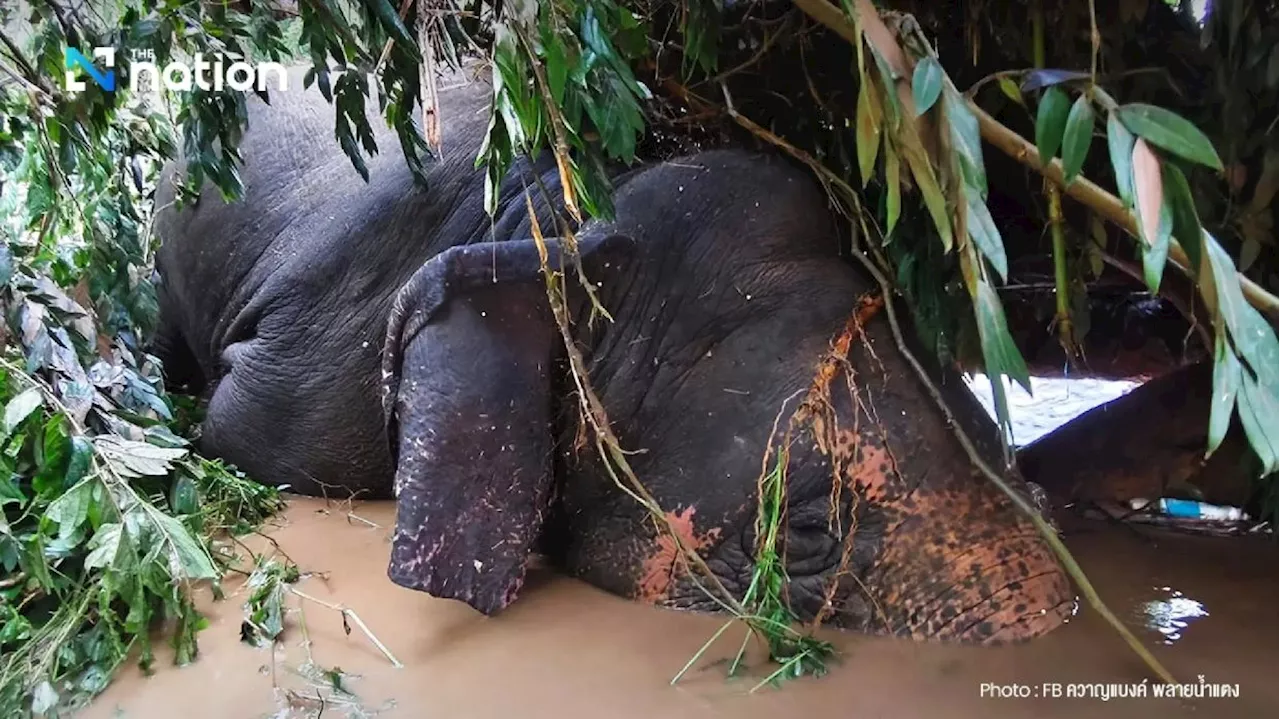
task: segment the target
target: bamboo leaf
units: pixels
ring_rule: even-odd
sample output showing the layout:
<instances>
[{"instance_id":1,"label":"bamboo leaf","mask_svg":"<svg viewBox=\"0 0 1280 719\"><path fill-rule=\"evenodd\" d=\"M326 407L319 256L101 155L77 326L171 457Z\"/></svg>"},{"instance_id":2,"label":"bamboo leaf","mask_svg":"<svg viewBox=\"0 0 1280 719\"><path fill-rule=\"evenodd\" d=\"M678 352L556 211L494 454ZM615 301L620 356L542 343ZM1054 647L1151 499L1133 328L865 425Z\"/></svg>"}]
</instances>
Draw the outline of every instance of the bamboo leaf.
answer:
<instances>
[{"instance_id":1,"label":"bamboo leaf","mask_svg":"<svg viewBox=\"0 0 1280 719\"><path fill-rule=\"evenodd\" d=\"M969 108L966 101L954 88L948 87L945 92L944 106L954 145L960 161L961 170L967 183L977 188L980 194L980 200L985 201L987 194L987 178L985 172L980 128L976 117Z\"/></svg>"},{"instance_id":2,"label":"bamboo leaf","mask_svg":"<svg viewBox=\"0 0 1280 719\"><path fill-rule=\"evenodd\" d=\"M857 153L863 188L865 188L874 175L875 162L881 142L882 120L879 106L875 96L875 90L867 77L860 85L856 113L856 131Z\"/></svg>"},{"instance_id":3,"label":"bamboo leaf","mask_svg":"<svg viewBox=\"0 0 1280 719\"><path fill-rule=\"evenodd\" d=\"M1215 344L1212 397L1208 430L1208 445L1205 455L1206 459L1219 448L1228 430L1240 383L1240 365L1234 354L1230 349L1223 332L1218 332Z\"/></svg>"},{"instance_id":4,"label":"bamboo leaf","mask_svg":"<svg viewBox=\"0 0 1280 719\"><path fill-rule=\"evenodd\" d=\"M901 210L901 194L900 161L890 138L886 134L884 151L886 196L886 233L885 242L887 243L893 232L899 219Z\"/></svg>"},{"instance_id":5,"label":"bamboo leaf","mask_svg":"<svg viewBox=\"0 0 1280 719\"><path fill-rule=\"evenodd\" d=\"M1164 201L1167 206L1171 219L1171 232L1186 254L1190 265L1189 270L1195 275L1200 271L1202 251L1202 231L1193 196L1186 177L1178 167L1171 163L1162 163L1162 176L1164 191Z\"/></svg>"},{"instance_id":6,"label":"bamboo leaf","mask_svg":"<svg viewBox=\"0 0 1280 719\"><path fill-rule=\"evenodd\" d=\"M1148 104L1135 103L1122 106L1115 113L1130 131L1151 143L1178 156L1219 171L1223 170L1222 162L1210 140L1191 122L1168 110Z\"/></svg>"},{"instance_id":7,"label":"bamboo leaf","mask_svg":"<svg viewBox=\"0 0 1280 719\"><path fill-rule=\"evenodd\" d=\"M1242 383L1241 390L1237 396L1237 406L1246 437L1263 465L1262 476L1275 472L1280 461L1280 401L1275 394L1263 390L1255 376L1247 372L1240 372Z\"/></svg>"},{"instance_id":8,"label":"bamboo leaf","mask_svg":"<svg viewBox=\"0 0 1280 719\"><path fill-rule=\"evenodd\" d=\"M1020 105L1026 106L1023 98L1021 89L1012 79L1006 76L1001 76L997 81L999 88L1006 97Z\"/></svg>"},{"instance_id":9,"label":"bamboo leaf","mask_svg":"<svg viewBox=\"0 0 1280 719\"><path fill-rule=\"evenodd\" d=\"M1141 239L1148 245L1155 244L1159 231L1160 214L1163 203L1163 183L1159 160L1144 141L1140 139L1135 143L1132 155L1132 161L1134 180L1135 204L1138 216Z\"/></svg>"},{"instance_id":10,"label":"bamboo leaf","mask_svg":"<svg viewBox=\"0 0 1280 719\"><path fill-rule=\"evenodd\" d=\"M1072 106L1065 125L1062 148L1062 161L1065 184L1070 185L1081 170L1092 142L1095 117L1091 101L1083 93Z\"/></svg>"},{"instance_id":11,"label":"bamboo leaf","mask_svg":"<svg viewBox=\"0 0 1280 719\"><path fill-rule=\"evenodd\" d=\"M966 188L968 212L967 230L969 235L1003 281L1007 281L1008 262L1000 233L985 203L973 188Z\"/></svg>"},{"instance_id":12,"label":"bamboo leaf","mask_svg":"<svg viewBox=\"0 0 1280 719\"><path fill-rule=\"evenodd\" d=\"M912 94L917 116L923 115L937 102L942 90L944 74L942 67L935 57L929 55L920 60L914 70L912 80Z\"/></svg>"},{"instance_id":13,"label":"bamboo leaf","mask_svg":"<svg viewBox=\"0 0 1280 719\"><path fill-rule=\"evenodd\" d=\"M1114 112L1108 114L1107 128L1109 153L1115 176L1118 192L1126 207L1133 208L1135 204L1134 198L1132 157L1135 138L1122 123Z\"/></svg>"},{"instance_id":14,"label":"bamboo leaf","mask_svg":"<svg viewBox=\"0 0 1280 719\"><path fill-rule=\"evenodd\" d=\"M1070 107L1067 95L1060 88L1052 87L1042 97L1038 107L1035 132L1037 149L1042 163L1048 164L1056 154L1062 142Z\"/></svg>"},{"instance_id":15,"label":"bamboo leaf","mask_svg":"<svg viewBox=\"0 0 1280 719\"><path fill-rule=\"evenodd\" d=\"M1011 445L1013 441L1012 422L1004 385L1004 377L1009 376L1031 393L1030 380L1025 363L1011 337L1001 303L993 288L984 281L979 281L976 287L974 305L985 369L992 386L998 422L1005 442Z\"/></svg>"}]
</instances>

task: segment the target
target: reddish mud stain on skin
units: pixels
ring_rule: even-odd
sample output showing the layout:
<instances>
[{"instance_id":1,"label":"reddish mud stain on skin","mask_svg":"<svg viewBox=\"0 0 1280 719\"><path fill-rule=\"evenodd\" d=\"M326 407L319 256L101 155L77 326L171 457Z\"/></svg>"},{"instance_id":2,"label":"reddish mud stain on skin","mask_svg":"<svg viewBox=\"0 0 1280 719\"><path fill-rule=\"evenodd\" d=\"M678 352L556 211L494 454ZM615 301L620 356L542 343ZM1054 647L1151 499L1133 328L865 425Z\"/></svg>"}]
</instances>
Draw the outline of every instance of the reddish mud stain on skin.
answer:
<instances>
[{"instance_id":1,"label":"reddish mud stain on skin","mask_svg":"<svg viewBox=\"0 0 1280 719\"><path fill-rule=\"evenodd\" d=\"M637 584L636 598L647 603L658 603L666 599L680 562L680 547L670 533L662 531L656 541L656 549L642 564L641 578ZM691 506L678 511L669 511L665 513L666 522L678 536L685 548L700 551L713 546L719 539L721 531L717 526L700 535L696 534L692 523L697 508Z\"/></svg>"}]
</instances>

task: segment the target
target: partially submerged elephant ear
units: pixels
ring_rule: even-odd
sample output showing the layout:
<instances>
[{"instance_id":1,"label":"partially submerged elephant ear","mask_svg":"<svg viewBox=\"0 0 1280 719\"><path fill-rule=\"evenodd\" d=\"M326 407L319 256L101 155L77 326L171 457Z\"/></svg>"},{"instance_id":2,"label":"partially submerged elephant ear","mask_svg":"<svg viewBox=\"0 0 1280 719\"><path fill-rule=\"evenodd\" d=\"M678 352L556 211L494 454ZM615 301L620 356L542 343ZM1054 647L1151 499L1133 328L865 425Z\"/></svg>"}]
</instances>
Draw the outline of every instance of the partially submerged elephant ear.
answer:
<instances>
[{"instance_id":1,"label":"partially submerged elephant ear","mask_svg":"<svg viewBox=\"0 0 1280 719\"><path fill-rule=\"evenodd\" d=\"M454 247L426 263L399 293L390 316L383 358L383 402L396 468L397 519L388 574L394 583L439 597L461 600L488 616L512 603L523 582L527 562L549 506L552 487L552 363L561 342L547 303L537 246L530 240ZM631 242L610 237L599 240L583 239L579 244L584 259L598 250ZM559 266L558 243L549 241L551 265Z\"/></svg>"}]
</instances>

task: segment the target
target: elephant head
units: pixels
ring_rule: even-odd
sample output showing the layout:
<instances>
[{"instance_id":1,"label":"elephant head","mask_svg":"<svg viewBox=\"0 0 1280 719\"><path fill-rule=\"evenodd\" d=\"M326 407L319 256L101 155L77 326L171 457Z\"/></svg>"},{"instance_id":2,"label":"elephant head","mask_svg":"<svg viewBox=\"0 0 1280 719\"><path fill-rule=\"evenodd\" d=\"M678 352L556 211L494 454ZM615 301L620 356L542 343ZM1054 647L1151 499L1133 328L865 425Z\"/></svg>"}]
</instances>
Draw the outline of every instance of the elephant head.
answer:
<instances>
[{"instance_id":1,"label":"elephant head","mask_svg":"<svg viewBox=\"0 0 1280 719\"><path fill-rule=\"evenodd\" d=\"M1064 573L1029 521L992 485L972 470L966 450L898 347L882 312L850 309L871 287L855 270L830 257L836 234L822 195L798 170L742 153L704 153L692 163L666 164L638 174L616 193L617 220L583 232L578 244L589 278L604 280L600 296L615 320L575 337L575 344L589 360L590 378L625 448L641 450L627 459L667 515L662 530L614 480L575 411L580 391L563 367L564 339L548 306L541 255L559 268L561 243L514 240L455 247L427 262L401 291L391 313L383 356L383 398L396 464L397 523L389 570L393 582L494 614L514 600L535 546L565 570L611 592L672 607L713 610L717 605L678 557L679 546L695 549L724 588L741 599L751 581L756 552L758 480L785 453L780 551L787 572L786 599L797 616L870 632L987 643L1036 637L1062 623L1074 603ZM933 369L942 391L988 458L999 454L993 426L956 373ZM568 307L586 306L579 292ZM805 421L788 425L798 409Z\"/></svg>"}]
</instances>

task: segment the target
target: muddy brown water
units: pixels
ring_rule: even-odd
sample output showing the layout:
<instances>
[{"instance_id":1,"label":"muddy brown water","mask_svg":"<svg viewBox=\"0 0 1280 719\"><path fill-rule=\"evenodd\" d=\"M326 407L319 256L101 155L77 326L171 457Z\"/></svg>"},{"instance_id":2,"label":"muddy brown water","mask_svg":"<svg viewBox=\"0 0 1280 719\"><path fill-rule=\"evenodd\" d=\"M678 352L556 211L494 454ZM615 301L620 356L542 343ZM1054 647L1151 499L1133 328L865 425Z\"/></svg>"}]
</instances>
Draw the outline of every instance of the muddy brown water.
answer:
<instances>
[{"instance_id":1,"label":"muddy brown water","mask_svg":"<svg viewBox=\"0 0 1280 719\"><path fill-rule=\"evenodd\" d=\"M210 623L200 636L201 653L196 663L178 669L162 651L150 678L131 666L81 716L214 718L372 715L402 717L915 717L1273 717L1277 715L1277 545L1261 539L1216 539L1144 532L1079 520L1064 522L1072 549L1112 607L1181 681L1239 685L1238 699L1066 698L1074 683L1141 683L1144 667L1090 610L1082 608L1071 622L1039 640L1007 648L965 647L829 632L843 658L825 678L800 680L750 693L765 669L757 661L745 678L725 680L723 659L736 652L744 631L734 626L708 651L701 663L673 688L668 681L725 621L719 617L659 609L616 598L580 582L541 569L532 575L520 599L499 617L485 619L459 603L436 599L392 585L385 574L395 507L389 503L357 503L351 520L348 505L295 497L270 534L303 569L327 574L305 578L297 587L314 598L350 607L405 666L395 669L353 623L348 636L338 613L310 602L288 614L286 630L276 651L240 643L239 630L246 591L239 581L228 581L224 601L201 600ZM305 621L313 663L355 675L342 683L358 700L317 688L295 672L306 659L300 620ZM993 697L993 693L1031 692L1027 699Z\"/></svg>"}]
</instances>

